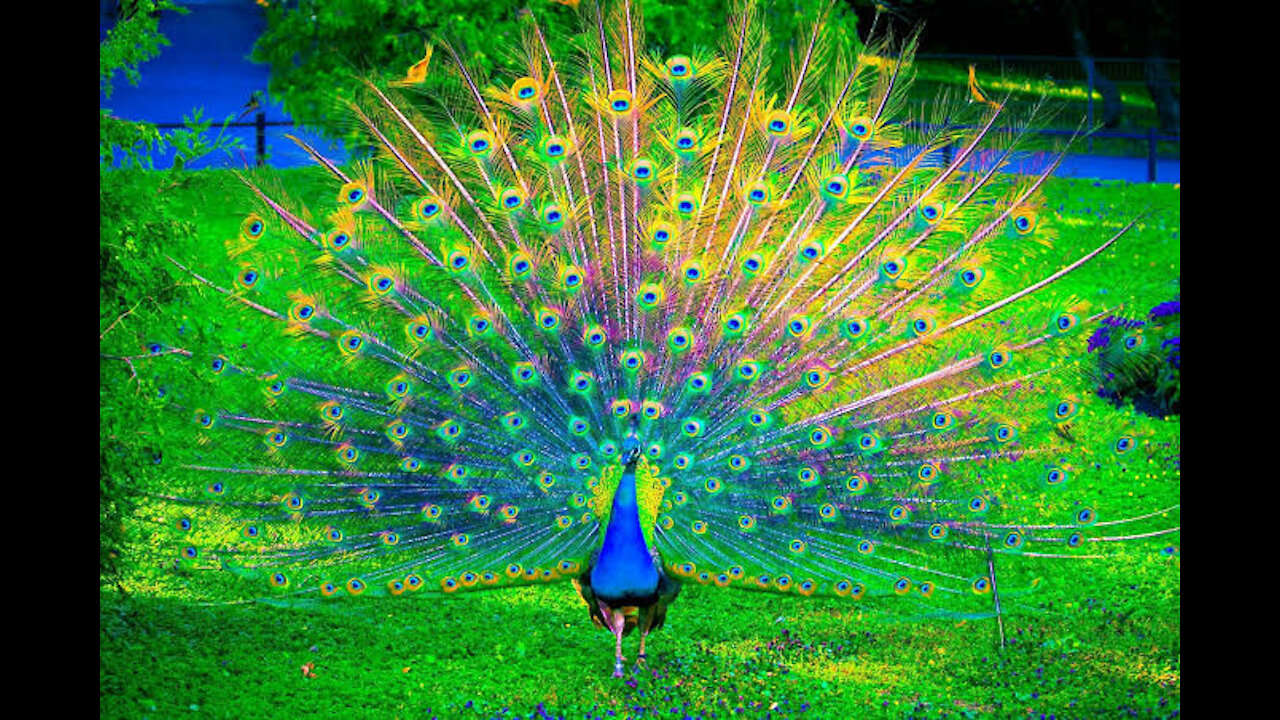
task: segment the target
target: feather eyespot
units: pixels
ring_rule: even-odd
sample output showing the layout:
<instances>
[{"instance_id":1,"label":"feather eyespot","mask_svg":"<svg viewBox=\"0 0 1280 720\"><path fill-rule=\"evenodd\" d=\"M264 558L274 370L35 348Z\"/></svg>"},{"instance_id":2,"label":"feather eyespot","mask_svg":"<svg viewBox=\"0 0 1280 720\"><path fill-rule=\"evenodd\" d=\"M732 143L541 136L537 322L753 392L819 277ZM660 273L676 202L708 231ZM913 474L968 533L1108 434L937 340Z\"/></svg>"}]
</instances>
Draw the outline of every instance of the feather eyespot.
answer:
<instances>
[{"instance_id":1,"label":"feather eyespot","mask_svg":"<svg viewBox=\"0 0 1280 720\"><path fill-rule=\"evenodd\" d=\"M668 346L673 352L680 353L684 352L690 349L694 343L693 336L690 330L682 327L678 327L671 330L668 334L667 340Z\"/></svg>"},{"instance_id":2,"label":"feather eyespot","mask_svg":"<svg viewBox=\"0 0 1280 720\"><path fill-rule=\"evenodd\" d=\"M363 181L353 181L343 185L338 196L338 202L349 206L353 209L358 210L364 205L368 198L368 189Z\"/></svg>"},{"instance_id":3,"label":"feather eyespot","mask_svg":"<svg viewBox=\"0 0 1280 720\"><path fill-rule=\"evenodd\" d=\"M985 358L987 367L993 370L997 370L1002 369L1008 366L1012 360L1012 353L1006 348L1000 347L990 351Z\"/></svg>"},{"instance_id":4,"label":"feather eyespot","mask_svg":"<svg viewBox=\"0 0 1280 720\"><path fill-rule=\"evenodd\" d=\"M242 222L241 231L245 238L252 240L256 240L262 237L265 231L266 226L262 218L255 214L251 214Z\"/></svg>"},{"instance_id":5,"label":"feather eyespot","mask_svg":"<svg viewBox=\"0 0 1280 720\"><path fill-rule=\"evenodd\" d=\"M687 56L674 56L666 61L665 65L668 76L674 80L689 80L694 74L693 64Z\"/></svg>"},{"instance_id":6,"label":"feather eyespot","mask_svg":"<svg viewBox=\"0 0 1280 720\"><path fill-rule=\"evenodd\" d=\"M532 263L528 255L522 251L518 251L512 255L509 265L509 268L512 275L518 279L525 279L530 273L532 269Z\"/></svg>"},{"instance_id":7,"label":"feather eyespot","mask_svg":"<svg viewBox=\"0 0 1280 720\"><path fill-rule=\"evenodd\" d=\"M361 350L364 341L362 336L356 330L349 330L341 335L338 340L338 344L341 351L348 356L356 354Z\"/></svg>"},{"instance_id":8,"label":"feather eyespot","mask_svg":"<svg viewBox=\"0 0 1280 720\"><path fill-rule=\"evenodd\" d=\"M517 210L524 206L526 198L523 192L517 188L506 188L500 195L499 200L503 209L509 212Z\"/></svg>"},{"instance_id":9,"label":"feather eyespot","mask_svg":"<svg viewBox=\"0 0 1280 720\"><path fill-rule=\"evenodd\" d=\"M901 258L894 258L884 262L881 266L881 274L883 279L890 281L896 280L901 277L906 267L906 261Z\"/></svg>"},{"instance_id":10,"label":"feather eyespot","mask_svg":"<svg viewBox=\"0 0 1280 720\"><path fill-rule=\"evenodd\" d=\"M1029 210L1022 209L1013 213L1011 220L1011 224L1013 229L1016 234L1025 236L1031 234L1036 228L1038 224L1038 220L1035 213Z\"/></svg>"},{"instance_id":11,"label":"feather eyespot","mask_svg":"<svg viewBox=\"0 0 1280 720\"><path fill-rule=\"evenodd\" d=\"M690 285L694 285L700 282L703 278L704 272L701 262L695 259L687 261L682 268L682 275L685 282Z\"/></svg>"},{"instance_id":12,"label":"feather eyespot","mask_svg":"<svg viewBox=\"0 0 1280 720\"><path fill-rule=\"evenodd\" d=\"M315 304L307 301L298 301L291 305L289 311L289 316L292 321L303 323L309 322L315 317L316 308Z\"/></svg>"},{"instance_id":13,"label":"feather eyespot","mask_svg":"<svg viewBox=\"0 0 1280 720\"><path fill-rule=\"evenodd\" d=\"M565 222L565 215L559 205L553 204L548 204L542 210L540 217L542 223L547 230L554 232L562 228Z\"/></svg>"},{"instance_id":14,"label":"feather eyespot","mask_svg":"<svg viewBox=\"0 0 1280 720\"><path fill-rule=\"evenodd\" d=\"M956 278L960 286L965 289L972 289L976 287L981 283L985 276L985 272L982 268L974 267L966 267L957 272Z\"/></svg>"},{"instance_id":15,"label":"feather eyespot","mask_svg":"<svg viewBox=\"0 0 1280 720\"><path fill-rule=\"evenodd\" d=\"M246 269L237 276L237 281L239 285L245 289L251 289L258 283L260 276L256 270L252 269Z\"/></svg>"},{"instance_id":16,"label":"feather eyespot","mask_svg":"<svg viewBox=\"0 0 1280 720\"><path fill-rule=\"evenodd\" d=\"M792 114L783 110L774 110L766 115L765 120L765 127L768 133L779 138L789 135L794 120Z\"/></svg>"},{"instance_id":17,"label":"feather eyespot","mask_svg":"<svg viewBox=\"0 0 1280 720\"><path fill-rule=\"evenodd\" d=\"M927 225L935 225L944 217L944 207L941 202L931 201L921 203L918 212L919 218Z\"/></svg>"},{"instance_id":18,"label":"feather eyespot","mask_svg":"<svg viewBox=\"0 0 1280 720\"><path fill-rule=\"evenodd\" d=\"M537 81L530 77L522 77L512 84L511 94L520 101L531 102L537 98L539 91L539 85Z\"/></svg>"},{"instance_id":19,"label":"feather eyespot","mask_svg":"<svg viewBox=\"0 0 1280 720\"><path fill-rule=\"evenodd\" d=\"M562 286L568 293L575 293L582 288L584 275L581 269L571 265L563 268L560 272L559 277Z\"/></svg>"},{"instance_id":20,"label":"feather eyespot","mask_svg":"<svg viewBox=\"0 0 1280 720\"><path fill-rule=\"evenodd\" d=\"M477 130L468 134L465 143L467 149L473 156L482 156L488 153L492 147L493 143L493 139L491 134L484 130Z\"/></svg>"},{"instance_id":21,"label":"feather eyespot","mask_svg":"<svg viewBox=\"0 0 1280 720\"><path fill-rule=\"evenodd\" d=\"M678 152L688 153L694 151L698 147L699 141L699 137L695 130L685 128L679 131L675 138L674 144Z\"/></svg>"},{"instance_id":22,"label":"feather eyespot","mask_svg":"<svg viewBox=\"0 0 1280 720\"><path fill-rule=\"evenodd\" d=\"M711 382L709 377L706 373L698 372L691 375L686 382L687 387L691 392L696 393L704 392L710 388Z\"/></svg>"},{"instance_id":23,"label":"feather eyespot","mask_svg":"<svg viewBox=\"0 0 1280 720\"><path fill-rule=\"evenodd\" d=\"M850 134L858 141L864 141L872 137L872 124L870 118L861 117L852 119L847 127Z\"/></svg>"},{"instance_id":24,"label":"feather eyespot","mask_svg":"<svg viewBox=\"0 0 1280 720\"><path fill-rule=\"evenodd\" d=\"M425 221L432 221L439 217L442 211L443 206L440 200L433 196L421 198L415 202L413 207L415 216L419 219Z\"/></svg>"},{"instance_id":25,"label":"feather eyespot","mask_svg":"<svg viewBox=\"0 0 1280 720\"><path fill-rule=\"evenodd\" d=\"M761 367L759 363L751 359L743 359L736 364L735 373L736 378L741 381L748 382L753 381L758 378L761 372Z\"/></svg>"},{"instance_id":26,"label":"feather eyespot","mask_svg":"<svg viewBox=\"0 0 1280 720\"><path fill-rule=\"evenodd\" d=\"M608 110L615 115L622 115L630 112L633 104L633 98L630 92L620 89L610 93L608 97Z\"/></svg>"},{"instance_id":27,"label":"feather eyespot","mask_svg":"<svg viewBox=\"0 0 1280 720\"><path fill-rule=\"evenodd\" d=\"M805 315L799 315L791 318L788 322L786 328L788 334L794 338L804 338L810 331L812 324L811 319Z\"/></svg>"},{"instance_id":28,"label":"feather eyespot","mask_svg":"<svg viewBox=\"0 0 1280 720\"><path fill-rule=\"evenodd\" d=\"M537 379L537 375L533 365L528 362L518 362L512 366L512 376L514 381L519 385L526 386L535 383Z\"/></svg>"},{"instance_id":29,"label":"feather eyespot","mask_svg":"<svg viewBox=\"0 0 1280 720\"><path fill-rule=\"evenodd\" d=\"M594 385L594 379L591 374L581 371L575 371L570 380L570 389L574 392L580 394L585 394L591 391Z\"/></svg>"}]
</instances>

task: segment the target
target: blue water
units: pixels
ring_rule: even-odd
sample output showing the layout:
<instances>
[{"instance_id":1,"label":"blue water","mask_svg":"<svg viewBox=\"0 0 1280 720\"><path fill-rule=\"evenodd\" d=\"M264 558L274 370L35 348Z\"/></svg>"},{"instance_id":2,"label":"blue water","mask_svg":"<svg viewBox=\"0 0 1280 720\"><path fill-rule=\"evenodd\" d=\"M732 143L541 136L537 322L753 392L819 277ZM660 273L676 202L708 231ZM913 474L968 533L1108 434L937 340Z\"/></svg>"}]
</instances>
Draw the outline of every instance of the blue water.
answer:
<instances>
[{"instance_id":1,"label":"blue water","mask_svg":"<svg viewBox=\"0 0 1280 720\"><path fill-rule=\"evenodd\" d=\"M196 108L203 108L204 116L220 124L229 115L239 115L255 90L263 93L267 121L291 121L278 102L267 96L268 68L250 61L253 44L266 25L263 9L249 0L178 0L190 12L185 15L162 13L159 29L172 43L155 59L140 65L141 81L133 88L118 73L111 98L100 97L100 107L108 108L118 117L155 123L179 123ZM311 157L284 136L286 132L303 137L325 155L341 163L346 157L340 143L330 141L314 132L295 127L266 127L266 151L271 166L283 168L312 165ZM1061 177L1106 179L1147 182L1147 159L1082 155L1067 156L1054 174ZM208 157L190 167L240 167L253 164L256 140L254 127L229 128L227 133L241 140L242 150L234 158L221 154ZM1156 181L1164 183L1180 183L1180 160L1158 159ZM172 154L154 155L155 167L162 168L172 165ZM110 22L106 11L99 26L103 37ZM251 123L255 117L251 112L240 120Z\"/></svg>"}]
</instances>

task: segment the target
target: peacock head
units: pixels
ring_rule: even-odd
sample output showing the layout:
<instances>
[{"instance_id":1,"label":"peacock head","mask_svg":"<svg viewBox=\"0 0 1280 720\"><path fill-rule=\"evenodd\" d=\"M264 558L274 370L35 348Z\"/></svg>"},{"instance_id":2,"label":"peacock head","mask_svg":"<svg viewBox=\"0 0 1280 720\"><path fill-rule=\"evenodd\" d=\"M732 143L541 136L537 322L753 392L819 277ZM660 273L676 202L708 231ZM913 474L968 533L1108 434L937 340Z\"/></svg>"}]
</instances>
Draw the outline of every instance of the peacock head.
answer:
<instances>
[{"instance_id":1,"label":"peacock head","mask_svg":"<svg viewBox=\"0 0 1280 720\"><path fill-rule=\"evenodd\" d=\"M622 443L621 457L624 465L630 465L636 462L641 452L641 443L637 431L637 421L633 415L630 428Z\"/></svg>"}]
</instances>

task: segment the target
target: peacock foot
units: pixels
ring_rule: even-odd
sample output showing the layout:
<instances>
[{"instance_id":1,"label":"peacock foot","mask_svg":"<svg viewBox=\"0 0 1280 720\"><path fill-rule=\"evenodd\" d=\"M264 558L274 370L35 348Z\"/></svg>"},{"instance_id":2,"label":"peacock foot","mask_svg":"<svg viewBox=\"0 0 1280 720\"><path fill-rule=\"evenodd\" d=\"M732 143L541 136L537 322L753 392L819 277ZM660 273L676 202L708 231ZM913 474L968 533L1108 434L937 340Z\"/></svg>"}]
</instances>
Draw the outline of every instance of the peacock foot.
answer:
<instances>
[{"instance_id":1,"label":"peacock foot","mask_svg":"<svg viewBox=\"0 0 1280 720\"><path fill-rule=\"evenodd\" d=\"M624 664L625 658L618 657L615 662L615 666L613 676L615 678L620 678L624 677Z\"/></svg>"}]
</instances>

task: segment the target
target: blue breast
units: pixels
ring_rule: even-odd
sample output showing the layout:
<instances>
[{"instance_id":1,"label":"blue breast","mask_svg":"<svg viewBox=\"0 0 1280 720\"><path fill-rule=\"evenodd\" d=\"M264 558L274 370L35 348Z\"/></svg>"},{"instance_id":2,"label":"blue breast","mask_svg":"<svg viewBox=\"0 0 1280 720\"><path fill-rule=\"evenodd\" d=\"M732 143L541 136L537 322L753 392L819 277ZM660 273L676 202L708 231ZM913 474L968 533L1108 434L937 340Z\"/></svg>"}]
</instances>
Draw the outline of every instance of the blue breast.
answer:
<instances>
[{"instance_id":1,"label":"blue breast","mask_svg":"<svg viewBox=\"0 0 1280 720\"><path fill-rule=\"evenodd\" d=\"M611 514L602 547L591 573L591 586L596 595L604 600L645 597L656 593L659 577L642 532L637 505L634 465L629 465L623 475L613 501Z\"/></svg>"}]
</instances>

